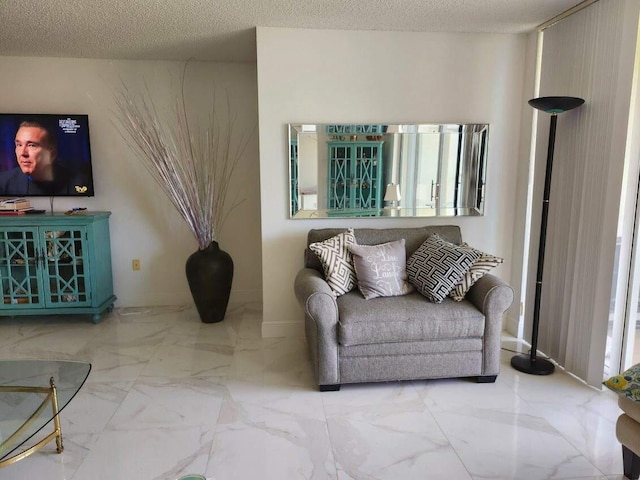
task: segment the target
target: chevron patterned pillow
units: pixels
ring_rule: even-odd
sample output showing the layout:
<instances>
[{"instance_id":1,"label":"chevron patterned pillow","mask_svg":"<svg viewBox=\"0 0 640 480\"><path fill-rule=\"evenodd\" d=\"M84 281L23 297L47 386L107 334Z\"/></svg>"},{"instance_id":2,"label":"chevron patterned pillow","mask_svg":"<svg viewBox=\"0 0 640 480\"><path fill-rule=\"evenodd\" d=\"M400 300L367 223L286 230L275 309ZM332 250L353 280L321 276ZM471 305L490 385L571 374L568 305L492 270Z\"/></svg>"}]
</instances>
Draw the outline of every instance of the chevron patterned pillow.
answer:
<instances>
[{"instance_id":1,"label":"chevron patterned pillow","mask_svg":"<svg viewBox=\"0 0 640 480\"><path fill-rule=\"evenodd\" d=\"M466 294L473 284L492 269L503 262L502 258L477 250L470 246L466 243L462 243L460 247L469 249L476 252L480 255L475 261L471 267L449 294L452 299L456 301L462 301Z\"/></svg>"},{"instance_id":2,"label":"chevron patterned pillow","mask_svg":"<svg viewBox=\"0 0 640 480\"><path fill-rule=\"evenodd\" d=\"M409 281L428 299L435 303L440 303L460 280L479 256L476 252L458 246L442 239L436 233L426 239L423 243L411 256L407 262L407 270Z\"/></svg>"},{"instance_id":3,"label":"chevron patterned pillow","mask_svg":"<svg viewBox=\"0 0 640 480\"><path fill-rule=\"evenodd\" d=\"M353 264L353 258L348 246L356 244L356 241L353 229L351 228L346 231L324 241L310 244L308 248L317 255L323 267L325 279L332 290L335 296L340 296L352 290L356 285L356 276Z\"/></svg>"}]
</instances>

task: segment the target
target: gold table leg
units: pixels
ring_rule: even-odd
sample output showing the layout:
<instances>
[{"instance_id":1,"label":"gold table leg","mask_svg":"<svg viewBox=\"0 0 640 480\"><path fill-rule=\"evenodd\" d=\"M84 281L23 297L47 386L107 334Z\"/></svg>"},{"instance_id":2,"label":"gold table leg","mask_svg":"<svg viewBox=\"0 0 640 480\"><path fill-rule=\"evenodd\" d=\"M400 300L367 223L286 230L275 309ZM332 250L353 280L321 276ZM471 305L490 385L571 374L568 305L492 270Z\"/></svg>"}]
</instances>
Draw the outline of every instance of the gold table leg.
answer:
<instances>
[{"instance_id":1,"label":"gold table leg","mask_svg":"<svg viewBox=\"0 0 640 480\"><path fill-rule=\"evenodd\" d=\"M54 433L56 433L56 441L57 453L62 453L64 449L62 439L61 426L59 416L57 392L53 376L50 379L50 384L52 392L52 409L54 425Z\"/></svg>"},{"instance_id":2,"label":"gold table leg","mask_svg":"<svg viewBox=\"0 0 640 480\"><path fill-rule=\"evenodd\" d=\"M54 431L28 449L7 459L0 461L0 468L10 465L28 456L42 448L49 442L55 438L56 442L57 452L62 454L63 448L61 428L59 416L57 392L53 376L51 377L49 387L4 386L0 386L0 392L27 393L45 393L46 395L43 401L33 414L8 438L0 445L0 455L5 451L9 450L24 430L28 429L42 412L48 403L51 401L54 425Z\"/></svg>"}]
</instances>

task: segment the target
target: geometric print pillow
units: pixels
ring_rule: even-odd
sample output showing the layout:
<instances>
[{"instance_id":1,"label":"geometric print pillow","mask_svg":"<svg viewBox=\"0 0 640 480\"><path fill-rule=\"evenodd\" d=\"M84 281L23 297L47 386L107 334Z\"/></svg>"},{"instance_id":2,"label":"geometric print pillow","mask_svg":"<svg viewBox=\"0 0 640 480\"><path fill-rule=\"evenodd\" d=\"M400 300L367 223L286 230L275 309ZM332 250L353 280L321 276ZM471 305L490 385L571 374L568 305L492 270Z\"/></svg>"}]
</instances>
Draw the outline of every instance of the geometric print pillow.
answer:
<instances>
[{"instance_id":1,"label":"geometric print pillow","mask_svg":"<svg viewBox=\"0 0 640 480\"><path fill-rule=\"evenodd\" d=\"M431 234L407 261L407 272L409 280L426 298L435 303L440 303L460 280L479 256L478 252L467 248L463 248L442 239L436 234Z\"/></svg>"},{"instance_id":2,"label":"geometric print pillow","mask_svg":"<svg viewBox=\"0 0 640 480\"><path fill-rule=\"evenodd\" d=\"M325 279L336 297L349 292L356 286L356 276L353 264L352 254L347 246L356 244L356 241L353 229L351 228L346 231L324 241L310 244L309 249L315 253L321 262L324 272Z\"/></svg>"},{"instance_id":3,"label":"geometric print pillow","mask_svg":"<svg viewBox=\"0 0 640 480\"><path fill-rule=\"evenodd\" d=\"M455 301L462 301L466 294L473 284L491 270L503 262L502 258L477 250L465 243L461 243L460 247L472 250L479 254L479 258L475 260L470 269L464 274L462 278L448 295Z\"/></svg>"}]
</instances>

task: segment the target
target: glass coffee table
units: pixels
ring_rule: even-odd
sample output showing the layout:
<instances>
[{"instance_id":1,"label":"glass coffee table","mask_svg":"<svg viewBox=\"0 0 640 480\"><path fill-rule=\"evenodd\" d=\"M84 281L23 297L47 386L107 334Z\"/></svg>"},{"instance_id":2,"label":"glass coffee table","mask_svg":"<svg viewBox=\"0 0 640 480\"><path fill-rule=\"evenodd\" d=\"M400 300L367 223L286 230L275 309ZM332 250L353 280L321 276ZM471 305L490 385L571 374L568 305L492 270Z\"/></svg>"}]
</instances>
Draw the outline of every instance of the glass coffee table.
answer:
<instances>
[{"instance_id":1,"label":"glass coffee table","mask_svg":"<svg viewBox=\"0 0 640 480\"><path fill-rule=\"evenodd\" d=\"M75 396L85 382L91 369L91 364L82 362L38 360L0 360L0 468L16 462L33 453L55 439L58 454L63 451L59 414ZM38 433L53 420L53 432L45 433L43 439Z\"/></svg>"}]
</instances>

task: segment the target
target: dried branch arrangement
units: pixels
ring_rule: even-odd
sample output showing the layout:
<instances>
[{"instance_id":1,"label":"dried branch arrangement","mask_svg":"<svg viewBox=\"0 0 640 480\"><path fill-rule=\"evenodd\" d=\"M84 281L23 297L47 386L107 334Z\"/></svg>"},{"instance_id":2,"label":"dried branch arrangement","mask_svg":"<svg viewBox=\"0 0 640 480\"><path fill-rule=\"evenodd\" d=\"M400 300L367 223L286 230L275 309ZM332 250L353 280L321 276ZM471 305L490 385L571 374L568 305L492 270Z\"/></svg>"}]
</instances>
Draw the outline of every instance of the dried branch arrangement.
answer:
<instances>
[{"instance_id":1,"label":"dried branch arrangement","mask_svg":"<svg viewBox=\"0 0 640 480\"><path fill-rule=\"evenodd\" d=\"M162 121L147 86L143 95L135 95L124 83L114 96L118 112L117 122L123 137L134 145L136 154L185 220L198 242L200 249L204 249L216 240L228 216L243 200L229 200L229 187L238 163L247 147L253 131L241 135L239 139L235 141L235 117L232 113L228 92L222 110L214 89L213 103L208 121L193 128L190 124L185 101L185 74L188 63L184 64L181 81L181 95L176 99L175 121Z\"/></svg>"}]
</instances>

